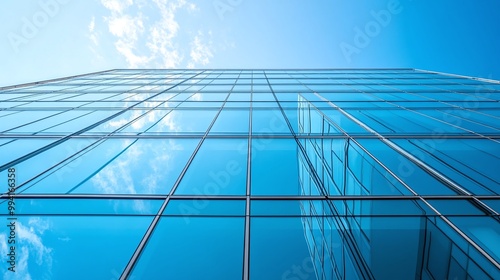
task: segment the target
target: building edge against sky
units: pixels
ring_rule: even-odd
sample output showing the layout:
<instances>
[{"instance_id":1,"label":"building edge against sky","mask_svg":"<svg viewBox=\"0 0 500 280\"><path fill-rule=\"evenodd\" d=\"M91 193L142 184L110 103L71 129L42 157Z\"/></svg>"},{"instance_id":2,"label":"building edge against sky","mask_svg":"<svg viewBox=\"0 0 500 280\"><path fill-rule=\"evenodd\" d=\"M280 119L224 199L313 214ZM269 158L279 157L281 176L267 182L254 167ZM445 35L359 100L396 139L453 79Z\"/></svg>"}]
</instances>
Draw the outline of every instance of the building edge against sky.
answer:
<instances>
[{"instance_id":1,"label":"building edge against sky","mask_svg":"<svg viewBox=\"0 0 500 280\"><path fill-rule=\"evenodd\" d=\"M117 69L52 80L0 88L0 178L6 182L1 201L2 215L9 226L0 230L3 278L64 279L110 278L115 279L202 279L500 279L500 206L499 147L500 132L500 82L414 69Z\"/></svg>"}]
</instances>

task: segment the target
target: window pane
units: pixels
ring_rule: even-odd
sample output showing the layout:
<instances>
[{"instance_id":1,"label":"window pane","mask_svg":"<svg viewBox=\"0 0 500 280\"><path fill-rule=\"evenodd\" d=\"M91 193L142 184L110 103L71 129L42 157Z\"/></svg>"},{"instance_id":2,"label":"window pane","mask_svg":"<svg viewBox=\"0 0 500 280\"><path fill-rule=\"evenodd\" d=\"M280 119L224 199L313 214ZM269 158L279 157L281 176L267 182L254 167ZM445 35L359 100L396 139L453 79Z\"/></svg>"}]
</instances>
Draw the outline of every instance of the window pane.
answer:
<instances>
[{"instance_id":1,"label":"window pane","mask_svg":"<svg viewBox=\"0 0 500 280\"><path fill-rule=\"evenodd\" d=\"M256 195L299 195L301 191L299 183L298 162L299 151L296 143L294 139L262 139L252 139L252 157L251 180L251 194Z\"/></svg>"},{"instance_id":2,"label":"window pane","mask_svg":"<svg viewBox=\"0 0 500 280\"><path fill-rule=\"evenodd\" d=\"M247 147L247 139L206 139L200 148L181 181L175 193L178 195L243 195L246 193Z\"/></svg>"},{"instance_id":3,"label":"window pane","mask_svg":"<svg viewBox=\"0 0 500 280\"><path fill-rule=\"evenodd\" d=\"M17 230L16 250L18 254L15 278L4 278L5 279L80 279L84 280L91 279L118 279L151 222L151 217L85 216L24 216L17 218L16 224ZM2 227L0 234L0 240L3 244L7 244L7 237L6 227ZM0 266L3 274L8 277L11 272L7 270L8 263L4 260ZM2 251L2 255L7 255L6 247Z\"/></svg>"},{"instance_id":4,"label":"window pane","mask_svg":"<svg viewBox=\"0 0 500 280\"><path fill-rule=\"evenodd\" d=\"M242 279L244 218L218 218L192 217L187 221L182 218L172 217L162 217L134 268L130 277L132 279L214 279L227 280Z\"/></svg>"}]
</instances>

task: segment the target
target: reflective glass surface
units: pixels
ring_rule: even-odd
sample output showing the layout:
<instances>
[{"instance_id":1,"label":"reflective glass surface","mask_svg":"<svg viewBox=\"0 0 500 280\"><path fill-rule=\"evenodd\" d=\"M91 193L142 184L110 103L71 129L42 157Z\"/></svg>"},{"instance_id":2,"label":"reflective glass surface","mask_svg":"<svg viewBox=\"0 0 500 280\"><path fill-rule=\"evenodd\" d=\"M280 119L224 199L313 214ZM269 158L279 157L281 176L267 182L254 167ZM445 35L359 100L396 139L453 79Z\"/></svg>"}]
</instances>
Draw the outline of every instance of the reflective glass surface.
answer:
<instances>
[{"instance_id":1,"label":"reflective glass surface","mask_svg":"<svg viewBox=\"0 0 500 280\"><path fill-rule=\"evenodd\" d=\"M232 69L220 70L172 69L118 69L50 81L0 88L0 179L1 183L0 214L5 226L0 229L0 279L294 279L500 279L500 127L500 82L414 69Z\"/></svg>"}]
</instances>

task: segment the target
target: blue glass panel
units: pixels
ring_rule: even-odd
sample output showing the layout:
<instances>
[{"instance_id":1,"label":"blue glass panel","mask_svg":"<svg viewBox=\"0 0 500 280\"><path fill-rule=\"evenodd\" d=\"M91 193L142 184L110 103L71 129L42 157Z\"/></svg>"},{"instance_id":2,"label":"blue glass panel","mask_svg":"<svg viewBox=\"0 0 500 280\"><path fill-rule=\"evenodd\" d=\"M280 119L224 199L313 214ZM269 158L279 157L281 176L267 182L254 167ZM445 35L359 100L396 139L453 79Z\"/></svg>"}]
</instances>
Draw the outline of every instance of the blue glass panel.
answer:
<instances>
[{"instance_id":1,"label":"blue glass panel","mask_svg":"<svg viewBox=\"0 0 500 280\"><path fill-rule=\"evenodd\" d=\"M259 109L254 109L252 113L252 132L254 135L267 134L290 134L290 130L281 112L281 110L277 109L269 109L265 110Z\"/></svg>"},{"instance_id":2,"label":"blue glass panel","mask_svg":"<svg viewBox=\"0 0 500 280\"><path fill-rule=\"evenodd\" d=\"M379 140L371 139L358 139L357 142L376 158L393 173L397 176L419 195L450 195L457 194L457 192L451 189L433 177L431 175L396 151L391 148L386 144ZM397 183L396 178L390 182Z\"/></svg>"},{"instance_id":3,"label":"blue glass panel","mask_svg":"<svg viewBox=\"0 0 500 280\"><path fill-rule=\"evenodd\" d=\"M188 98L187 101L203 102L210 101L221 101L225 100L228 94L226 93L195 93Z\"/></svg>"},{"instance_id":4,"label":"blue glass panel","mask_svg":"<svg viewBox=\"0 0 500 280\"><path fill-rule=\"evenodd\" d=\"M84 111L78 113L81 115L75 118L66 120L66 121L47 128L36 134L45 134L56 133L65 135L70 134L85 128L97 122L110 116L114 112L106 111L96 111L92 112ZM28 131L27 129L24 130Z\"/></svg>"},{"instance_id":5,"label":"blue glass panel","mask_svg":"<svg viewBox=\"0 0 500 280\"><path fill-rule=\"evenodd\" d=\"M162 217L134 268L130 277L132 279L163 279L168 278L192 280L207 279L234 280L242 278L244 218L218 218L192 217L187 221L182 218L172 217Z\"/></svg>"},{"instance_id":6,"label":"blue glass panel","mask_svg":"<svg viewBox=\"0 0 500 280\"><path fill-rule=\"evenodd\" d=\"M411 195L412 193L391 174L386 170L373 158L360 147L350 141L347 150L347 170L345 179L346 181L340 194L349 195Z\"/></svg>"},{"instance_id":7,"label":"blue glass panel","mask_svg":"<svg viewBox=\"0 0 500 280\"><path fill-rule=\"evenodd\" d=\"M147 194L168 193L177 179L180 173L199 141L198 139L151 139L127 140L108 140L104 142L85 153L80 154L71 161L65 163L52 172L48 173L27 185L26 188L31 188L26 192L35 193L64 193L68 192L83 193L133 194L138 193ZM69 152L68 156L73 154ZM85 163L92 162L92 164Z\"/></svg>"},{"instance_id":8,"label":"blue glass panel","mask_svg":"<svg viewBox=\"0 0 500 280\"><path fill-rule=\"evenodd\" d=\"M45 118L49 118L61 112L57 111L23 111L18 113L4 116L0 120L0 131L4 132L8 130L19 126L25 124L33 122L37 122L41 119Z\"/></svg>"},{"instance_id":9,"label":"blue glass panel","mask_svg":"<svg viewBox=\"0 0 500 280\"><path fill-rule=\"evenodd\" d=\"M167 116L173 111L169 110L164 110L157 109L153 110L145 111L140 111L136 110L136 118L131 124L120 131L126 133L137 133L148 132L152 126L156 125L160 126L163 124L171 122L171 117Z\"/></svg>"},{"instance_id":10,"label":"blue glass panel","mask_svg":"<svg viewBox=\"0 0 500 280\"><path fill-rule=\"evenodd\" d=\"M237 92L238 86L235 86L235 88L229 97L227 101L231 101L229 102L236 101L244 101L249 102L250 100L250 86L248 86L248 90L243 90L243 92ZM239 86L242 87L244 86Z\"/></svg>"},{"instance_id":11,"label":"blue glass panel","mask_svg":"<svg viewBox=\"0 0 500 280\"><path fill-rule=\"evenodd\" d=\"M250 279L295 279L316 279L312 260L304 234L304 230L301 219L297 218L252 218L250 228Z\"/></svg>"},{"instance_id":12,"label":"blue glass panel","mask_svg":"<svg viewBox=\"0 0 500 280\"><path fill-rule=\"evenodd\" d=\"M474 194L481 195L500 194L500 174L496 165L499 158L499 154L500 144L495 141L484 139L446 139L445 134L437 134L436 138L428 139L414 139L408 140L398 139L393 141L399 145L419 159L460 185L461 187Z\"/></svg>"},{"instance_id":13,"label":"blue glass panel","mask_svg":"<svg viewBox=\"0 0 500 280\"><path fill-rule=\"evenodd\" d=\"M204 195L242 195L246 193L246 180L248 144L246 139L206 139L200 148L182 179L175 193L175 194Z\"/></svg>"},{"instance_id":14,"label":"blue glass panel","mask_svg":"<svg viewBox=\"0 0 500 280\"><path fill-rule=\"evenodd\" d=\"M66 217L54 216L28 216L17 218L16 223L17 238L15 249L17 256L17 270L13 273L7 270L9 264L3 260L0 265L4 279L80 279L84 280L91 279L118 279L151 221L151 217L83 216L70 216ZM8 227L1 227L0 238L2 244L7 244ZM4 256L8 254L6 245L1 251Z\"/></svg>"},{"instance_id":15,"label":"blue glass panel","mask_svg":"<svg viewBox=\"0 0 500 280\"><path fill-rule=\"evenodd\" d=\"M226 102L224 105L225 108L238 108L245 109L250 107L250 102L240 101L234 101L232 102ZM251 104L255 107L255 103Z\"/></svg>"},{"instance_id":16,"label":"blue glass panel","mask_svg":"<svg viewBox=\"0 0 500 280\"><path fill-rule=\"evenodd\" d=\"M111 102L69 102L65 103L57 102L54 104L62 104L66 106L75 107L81 106L84 108L101 108L101 109L105 108L109 110L115 110L118 108L126 108L130 106L132 106L138 103L140 101L123 101L125 102L118 101L115 101Z\"/></svg>"},{"instance_id":17,"label":"blue glass panel","mask_svg":"<svg viewBox=\"0 0 500 280\"><path fill-rule=\"evenodd\" d=\"M305 202L298 200L251 200L251 216L272 216L276 215L281 216L293 216L308 215L308 213L301 212L301 208Z\"/></svg>"},{"instance_id":18,"label":"blue glass panel","mask_svg":"<svg viewBox=\"0 0 500 280\"><path fill-rule=\"evenodd\" d=\"M163 215L172 215L181 216L187 219L193 216L245 216L245 200L220 200L206 199L201 197L196 199L171 199L168 203Z\"/></svg>"},{"instance_id":19,"label":"blue glass panel","mask_svg":"<svg viewBox=\"0 0 500 280\"><path fill-rule=\"evenodd\" d=\"M483 202L488 206L492 208L492 209L498 213L500 213L500 199L482 199Z\"/></svg>"},{"instance_id":20,"label":"blue glass panel","mask_svg":"<svg viewBox=\"0 0 500 280\"><path fill-rule=\"evenodd\" d=\"M252 100L255 101L275 101L275 99L272 93L270 92L263 92L255 93L255 91L252 95Z\"/></svg>"},{"instance_id":21,"label":"blue glass panel","mask_svg":"<svg viewBox=\"0 0 500 280\"><path fill-rule=\"evenodd\" d=\"M247 134L249 129L249 109L232 109L224 108L218 116L216 121L210 131L210 134Z\"/></svg>"},{"instance_id":22,"label":"blue glass panel","mask_svg":"<svg viewBox=\"0 0 500 280\"><path fill-rule=\"evenodd\" d=\"M53 132L51 133L58 132L64 134L69 134L89 126L107 117L112 114L112 112L104 111L99 112L85 111L70 111L57 114L49 118L25 125L15 129L10 130L9 133L31 133L35 134Z\"/></svg>"},{"instance_id":23,"label":"blue glass panel","mask_svg":"<svg viewBox=\"0 0 500 280\"><path fill-rule=\"evenodd\" d=\"M298 148L294 139L267 139L261 138L252 140L251 179L251 193L255 195L299 195L301 191L299 183L298 162Z\"/></svg>"},{"instance_id":24,"label":"blue glass panel","mask_svg":"<svg viewBox=\"0 0 500 280\"><path fill-rule=\"evenodd\" d=\"M58 139L45 139L41 138L33 139L14 139L4 138L0 140L0 154L2 155L0 159L0 165L3 165L14 160L30 153L51 143L56 141Z\"/></svg>"},{"instance_id":25,"label":"blue glass panel","mask_svg":"<svg viewBox=\"0 0 500 280\"><path fill-rule=\"evenodd\" d=\"M86 199L78 198L59 198L55 199L45 198L28 199L24 198L15 198L16 207L15 214L18 215L103 215L156 215L163 202L163 199L152 200L150 199L114 199L90 198Z\"/></svg>"},{"instance_id":26,"label":"blue glass panel","mask_svg":"<svg viewBox=\"0 0 500 280\"><path fill-rule=\"evenodd\" d=\"M208 127L217 113L217 110L203 110L174 110L168 114L159 122L149 129L148 132L158 132L181 133L205 133Z\"/></svg>"},{"instance_id":27,"label":"blue glass panel","mask_svg":"<svg viewBox=\"0 0 500 280\"><path fill-rule=\"evenodd\" d=\"M470 215L478 216L479 215L483 216L487 214L481 210L470 201L466 200L458 199L451 199L447 200L437 199L430 199L426 200L442 215L459 215L463 216Z\"/></svg>"},{"instance_id":28,"label":"blue glass panel","mask_svg":"<svg viewBox=\"0 0 500 280\"><path fill-rule=\"evenodd\" d=\"M500 239L500 224L495 218L491 217L449 217L450 220L470 238L475 242L493 258L498 262L500 262L500 243L498 242Z\"/></svg>"}]
</instances>

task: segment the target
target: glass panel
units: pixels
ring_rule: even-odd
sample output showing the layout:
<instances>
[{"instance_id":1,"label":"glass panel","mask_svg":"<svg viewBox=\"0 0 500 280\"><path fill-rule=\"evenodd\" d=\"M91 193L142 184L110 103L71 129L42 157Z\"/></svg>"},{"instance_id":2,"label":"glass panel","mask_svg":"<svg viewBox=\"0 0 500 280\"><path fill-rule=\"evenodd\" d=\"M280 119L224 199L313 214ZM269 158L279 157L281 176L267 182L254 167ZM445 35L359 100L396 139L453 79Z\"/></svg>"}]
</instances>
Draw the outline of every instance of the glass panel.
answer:
<instances>
[{"instance_id":1,"label":"glass panel","mask_svg":"<svg viewBox=\"0 0 500 280\"><path fill-rule=\"evenodd\" d=\"M303 226L301 219L295 218L252 218L250 229L250 279L295 279L315 279L314 261L309 252Z\"/></svg>"},{"instance_id":2,"label":"glass panel","mask_svg":"<svg viewBox=\"0 0 500 280\"><path fill-rule=\"evenodd\" d=\"M421 195L453 195L458 193L443 184L428 173L396 151L391 148L381 141L372 139L358 139L358 143L362 146L383 164L393 173L400 178L412 189L417 193ZM396 179L390 181L393 182L397 182Z\"/></svg>"},{"instance_id":3,"label":"glass panel","mask_svg":"<svg viewBox=\"0 0 500 280\"><path fill-rule=\"evenodd\" d=\"M498 242L500 239L500 224L495 218L491 217L449 217L452 223L454 223L459 228L470 238L475 242L492 257L497 261L495 262L500 262L500 245Z\"/></svg>"},{"instance_id":4,"label":"glass panel","mask_svg":"<svg viewBox=\"0 0 500 280\"><path fill-rule=\"evenodd\" d=\"M456 183L461 187L474 194L479 195L483 195L500 194L500 175L496 163L498 163L500 154L498 153L500 146L498 142L487 139L446 139L446 136L442 134L437 134L435 138L423 139L396 139L392 141L397 144Z\"/></svg>"},{"instance_id":5,"label":"glass panel","mask_svg":"<svg viewBox=\"0 0 500 280\"><path fill-rule=\"evenodd\" d=\"M35 139L14 139L4 138L0 140L0 154L2 155L0 159L0 166L8 163L32 152L49 144L56 141L58 139L43 139L39 138Z\"/></svg>"},{"instance_id":6,"label":"glass panel","mask_svg":"<svg viewBox=\"0 0 500 280\"><path fill-rule=\"evenodd\" d=\"M28 193L95 193L118 194L134 194L138 193L147 194L168 194L183 168L199 141L198 139L149 139L133 140L127 139L125 140L108 140L94 147L86 153L79 154L78 156L58 167L55 172L51 172L27 185Z\"/></svg>"},{"instance_id":7,"label":"glass panel","mask_svg":"<svg viewBox=\"0 0 500 280\"><path fill-rule=\"evenodd\" d=\"M46 198L38 198L34 199L15 198L16 207L15 214L20 215L86 215L156 215L164 200L162 199L155 200L147 199L111 199L93 198L95 199L61 198L54 199Z\"/></svg>"},{"instance_id":8,"label":"glass panel","mask_svg":"<svg viewBox=\"0 0 500 280\"><path fill-rule=\"evenodd\" d=\"M246 139L206 139L200 148L181 181L175 193L179 195L244 195L246 192L246 179L248 144Z\"/></svg>"},{"instance_id":9,"label":"glass panel","mask_svg":"<svg viewBox=\"0 0 500 280\"><path fill-rule=\"evenodd\" d=\"M171 199L168 203L164 215L183 216L186 220L193 216L245 216L245 200L211 200L203 198L199 198L197 199Z\"/></svg>"},{"instance_id":10,"label":"glass panel","mask_svg":"<svg viewBox=\"0 0 500 280\"><path fill-rule=\"evenodd\" d=\"M4 132L8 130L12 129L25 124L38 122L42 119L52 117L62 112L55 111L23 111L18 113L4 116L0 120L0 131Z\"/></svg>"},{"instance_id":11,"label":"glass panel","mask_svg":"<svg viewBox=\"0 0 500 280\"><path fill-rule=\"evenodd\" d=\"M218 116L216 121L210 131L210 134L247 134L249 127L249 109L234 109L224 108Z\"/></svg>"},{"instance_id":12,"label":"glass panel","mask_svg":"<svg viewBox=\"0 0 500 280\"><path fill-rule=\"evenodd\" d=\"M255 195L299 195L301 192L299 181L298 164L298 160L299 153L297 145L294 139L261 139L252 139L251 193Z\"/></svg>"},{"instance_id":13,"label":"glass panel","mask_svg":"<svg viewBox=\"0 0 500 280\"><path fill-rule=\"evenodd\" d=\"M241 279L242 275L243 255L244 218L220 218L192 217L187 221L182 218L172 217L162 217L134 268L130 277L132 279L162 279L166 278L185 279L213 279L228 280Z\"/></svg>"},{"instance_id":14,"label":"glass panel","mask_svg":"<svg viewBox=\"0 0 500 280\"><path fill-rule=\"evenodd\" d=\"M252 132L254 135L269 134L290 134L290 130L288 126L283 117L283 115L279 109L266 110L258 109L254 109L252 112Z\"/></svg>"},{"instance_id":15,"label":"glass panel","mask_svg":"<svg viewBox=\"0 0 500 280\"><path fill-rule=\"evenodd\" d=\"M5 260L1 263L0 268L5 279L80 279L84 280L91 279L118 279L143 236L152 219L151 217L88 216L22 216L15 221L17 234L15 250L17 257L16 273L7 270L9 264ZM6 246L9 227L2 227L0 234L0 242ZM0 251L4 257L11 252L4 245Z\"/></svg>"},{"instance_id":16,"label":"glass panel","mask_svg":"<svg viewBox=\"0 0 500 280\"><path fill-rule=\"evenodd\" d=\"M453 216L454 215L462 215L460 216L466 215L483 216L487 214L481 210L470 201L466 200L458 199L450 199L446 200L440 199L426 199L440 214Z\"/></svg>"},{"instance_id":17,"label":"glass panel","mask_svg":"<svg viewBox=\"0 0 500 280\"><path fill-rule=\"evenodd\" d=\"M217 110L174 110L165 116L160 122L156 124L147 131L149 132L161 132L184 133L205 133L211 123L217 112Z\"/></svg>"}]
</instances>

